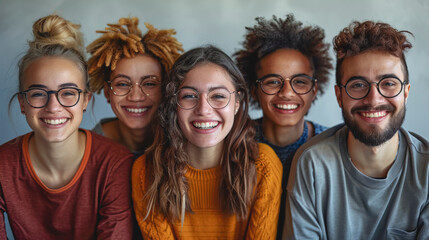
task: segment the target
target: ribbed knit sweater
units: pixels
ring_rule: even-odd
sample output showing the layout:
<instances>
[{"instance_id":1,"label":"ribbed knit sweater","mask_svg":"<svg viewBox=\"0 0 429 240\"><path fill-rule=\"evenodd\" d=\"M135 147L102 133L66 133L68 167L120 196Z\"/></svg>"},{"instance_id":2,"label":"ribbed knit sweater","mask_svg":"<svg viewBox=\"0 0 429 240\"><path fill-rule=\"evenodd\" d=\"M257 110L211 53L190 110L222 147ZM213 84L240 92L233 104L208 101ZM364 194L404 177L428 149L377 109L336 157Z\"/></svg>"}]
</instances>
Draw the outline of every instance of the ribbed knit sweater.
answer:
<instances>
[{"instance_id":1,"label":"ribbed knit sweater","mask_svg":"<svg viewBox=\"0 0 429 240\"><path fill-rule=\"evenodd\" d=\"M132 185L133 199L137 220L144 239L267 239L275 239L279 212L281 189L282 167L281 163L274 151L268 146L264 144L259 144L259 156L255 163L257 174L256 197L251 207L250 214L247 219L239 221L235 215L228 213L221 209L219 191L221 176L221 166L206 170L199 170L189 166L185 175L189 184L189 199L193 213L186 212L182 228L180 220L172 224L156 210L151 213L148 218L144 220L147 207L142 199L149 185L146 172L152 170L146 168L146 156L144 155L137 159L133 166L132 179Z\"/></svg>"}]
</instances>

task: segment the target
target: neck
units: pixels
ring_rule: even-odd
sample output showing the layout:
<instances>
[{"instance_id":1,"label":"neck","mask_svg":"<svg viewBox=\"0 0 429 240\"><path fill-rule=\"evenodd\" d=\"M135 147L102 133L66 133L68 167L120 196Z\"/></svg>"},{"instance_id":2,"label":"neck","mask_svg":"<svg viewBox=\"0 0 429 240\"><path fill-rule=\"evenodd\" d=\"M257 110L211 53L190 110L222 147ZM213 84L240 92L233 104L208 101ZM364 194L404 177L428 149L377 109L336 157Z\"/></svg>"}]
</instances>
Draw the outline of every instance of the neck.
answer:
<instances>
[{"instance_id":1,"label":"neck","mask_svg":"<svg viewBox=\"0 0 429 240\"><path fill-rule=\"evenodd\" d=\"M220 143L215 146L206 148L200 148L195 146L195 145L188 143L186 146L186 151L189 158L189 160L188 164L197 169L203 170L212 168L217 166L220 164L220 160L222 156L222 150L223 144Z\"/></svg>"},{"instance_id":2,"label":"neck","mask_svg":"<svg viewBox=\"0 0 429 240\"><path fill-rule=\"evenodd\" d=\"M399 137L398 132L390 139L381 145L373 147L372 146L368 146L358 140L354 138L353 134L349 131L347 140L348 150L350 157L352 162L358 170L370 177L377 178L385 178L395 159L398 149L399 141Z\"/></svg>"},{"instance_id":3,"label":"neck","mask_svg":"<svg viewBox=\"0 0 429 240\"><path fill-rule=\"evenodd\" d=\"M31 162L36 173L45 185L52 188L58 188L63 186L71 180L79 167L85 151L86 140L86 136L84 132L76 131L76 133L71 135L69 138L61 142L47 142L35 135L30 138L29 147L29 151Z\"/></svg>"},{"instance_id":4,"label":"neck","mask_svg":"<svg viewBox=\"0 0 429 240\"><path fill-rule=\"evenodd\" d=\"M277 146L283 147L291 144L295 142L302 136L304 128L304 119L303 119L293 126L281 126L277 125L270 121L267 121L266 118L263 118L262 123L262 129L264 136L268 141Z\"/></svg>"},{"instance_id":5,"label":"neck","mask_svg":"<svg viewBox=\"0 0 429 240\"><path fill-rule=\"evenodd\" d=\"M106 131L111 133L106 136L120 143L125 146L129 149L134 152L141 152L153 143L153 133L150 129L150 127L139 129L132 129L127 126L120 121L116 120L112 122L112 131Z\"/></svg>"}]
</instances>

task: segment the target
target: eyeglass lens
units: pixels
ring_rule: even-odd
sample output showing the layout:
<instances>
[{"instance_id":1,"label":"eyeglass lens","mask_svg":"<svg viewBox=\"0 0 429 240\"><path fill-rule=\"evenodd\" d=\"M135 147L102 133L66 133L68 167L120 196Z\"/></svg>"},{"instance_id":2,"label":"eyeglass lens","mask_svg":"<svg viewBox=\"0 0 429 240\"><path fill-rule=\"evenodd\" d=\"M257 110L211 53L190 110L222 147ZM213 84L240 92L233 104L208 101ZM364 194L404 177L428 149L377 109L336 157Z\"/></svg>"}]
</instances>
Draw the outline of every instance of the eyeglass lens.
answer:
<instances>
[{"instance_id":1,"label":"eyeglass lens","mask_svg":"<svg viewBox=\"0 0 429 240\"><path fill-rule=\"evenodd\" d=\"M296 76L289 80L292 89L295 93L300 94L305 94L309 92L310 92L313 87L314 83L313 79L309 76L305 75L298 75L300 76ZM267 94L273 95L279 92L283 86L285 80L280 76L267 76L269 77L265 77L260 80L262 90Z\"/></svg>"},{"instance_id":2,"label":"eyeglass lens","mask_svg":"<svg viewBox=\"0 0 429 240\"><path fill-rule=\"evenodd\" d=\"M385 78L376 83L379 93L383 96L389 98L397 96L402 90L403 83L399 79L395 78ZM348 81L345 87L347 92L349 96L356 99L360 99L366 97L370 90L370 85L373 83L369 83L367 80L361 79L355 79Z\"/></svg>"},{"instance_id":3,"label":"eyeglass lens","mask_svg":"<svg viewBox=\"0 0 429 240\"><path fill-rule=\"evenodd\" d=\"M75 88L63 88L56 91L47 91L43 89L30 89L24 92L26 97L27 101L32 107L39 108L46 106L49 100L50 94L54 93L58 101L61 105L65 107L69 107L73 106L77 104L80 98L80 93L82 90Z\"/></svg>"},{"instance_id":4,"label":"eyeglass lens","mask_svg":"<svg viewBox=\"0 0 429 240\"><path fill-rule=\"evenodd\" d=\"M113 81L109 82L112 90L115 95L121 96L126 95L130 92L133 85L133 83L130 79L122 78L115 78ZM138 84L146 94L151 95L153 95L159 92L161 83L157 76L147 76L138 83Z\"/></svg>"},{"instance_id":5,"label":"eyeglass lens","mask_svg":"<svg viewBox=\"0 0 429 240\"><path fill-rule=\"evenodd\" d=\"M190 109L195 108L198 104L200 96L200 93L194 89L188 88L181 88L176 95L178 104L181 108L186 109ZM232 92L224 88L218 88L212 90L208 92L207 96L207 100L210 106L216 109L224 108L228 105L231 97Z\"/></svg>"}]
</instances>

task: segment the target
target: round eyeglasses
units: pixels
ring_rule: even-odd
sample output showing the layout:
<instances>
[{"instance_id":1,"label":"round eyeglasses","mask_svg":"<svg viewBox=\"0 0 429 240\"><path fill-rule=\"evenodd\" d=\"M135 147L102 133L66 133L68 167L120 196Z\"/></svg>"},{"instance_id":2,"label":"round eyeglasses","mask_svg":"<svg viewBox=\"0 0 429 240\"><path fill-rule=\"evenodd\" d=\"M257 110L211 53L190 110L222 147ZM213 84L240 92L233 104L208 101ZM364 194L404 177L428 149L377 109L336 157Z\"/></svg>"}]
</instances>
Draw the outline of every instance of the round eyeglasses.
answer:
<instances>
[{"instance_id":1,"label":"round eyeglasses","mask_svg":"<svg viewBox=\"0 0 429 240\"><path fill-rule=\"evenodd\" d=\"M201 93L194 89L188 87L184 87L179 90L175 95L176 96L177 104L183 109L187 109L187 110L195 108L198 105ZM229 103L231 98L231 94L235 93L236 91L229 92L226 88L217 88L210 90L207 94L207 101L212 108L217 109L221 109L226 107Z\"/></svg>"},{"instance_id":2,"label":"round eyeglasses","mask_svg":"<svg viewBox=\"0 0 429 240\"><path fill-rule=\"evenodd\" d=\"M294 92L299 95L303 95L306 94L312 90L314 86L317 81L316 79L310 76L304 74L300 74L296 75L291 78L284 79L281 75L275 74L269 74L255 81L260 84L260 86L263 92L268 95L274 95L278 93L283 88L285 81L289 81L291 87Z\"/></svg>"},{"instance_id":3,"label":"round eyeglasses","mask_svg":"<svg viewBox=\"0 0 429 240\"><path fill-rule=\"evenodd\" d=\"M80 98L80 94L84 91L78 88L70 87L64 87L66 88L61 88L56 91L54 90L46 91L48 90L37 88L32 88L18 93L24 95L27 102L31 107L36 108L43 108L48 104L51 94L55 94L56 97L61 106L66 107L73 107L79 102Z\"/></svg>"},{"instance_id":4,"label":"round eyeglasses","mask_svg":"<svg viewBox=\"0 0 429 240\"><path fill-rule=\"evenodd\" d=\"M358 100L365 98L369 93L371 88L371 84L375 84L379 93L386 98L392 98L398 96L402 90L405 83L396 77L388 77L384 78L377 82L369 82L365 79L357 78L348 80L345 85L338 85L339 87L343 87L349 97L353 99Z\"/></svg>"},{"instance_id":5,"label":"round eyeglasses","mask_svg":"<svg viewBox=\"0 0 429 240\"><path fill-rule=\"evenodd\" d=\"M116 78L111 81L107 81L111 89L115 95L119 96L123 96L128 94L131 90L133 86L134 85L139 86L146 95L154 95L158 93L159 93L161 83L158 77L154 75L144 76L139 82L134 83L129 79L121 77Z\"/></svg>"}]
</instances>

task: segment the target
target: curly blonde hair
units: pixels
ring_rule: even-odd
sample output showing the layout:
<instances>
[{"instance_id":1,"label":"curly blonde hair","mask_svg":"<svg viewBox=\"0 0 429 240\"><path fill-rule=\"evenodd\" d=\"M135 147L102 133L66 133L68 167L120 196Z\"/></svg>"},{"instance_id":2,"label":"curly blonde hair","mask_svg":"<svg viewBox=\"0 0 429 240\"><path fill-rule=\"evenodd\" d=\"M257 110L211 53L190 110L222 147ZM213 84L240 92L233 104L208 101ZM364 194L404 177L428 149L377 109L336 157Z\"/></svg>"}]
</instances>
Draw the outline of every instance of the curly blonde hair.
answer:
<instances>
[{"instance_id":1,"label":"curly blonde hair","mask_svg":"<svg viewBox=\"0 0 429 240\"><path fill-rule=\"evenodd\" d=\"M108 24L104 31L95 31L98 33L102 33L103 35L87 46L87 51L92 55L88 61L90 80L90 87L91 91L99 93L104 86L104 82L108 80L112 71L114 71L119 60L125 57L130 58L134 57L139 54L148 54L159 61L163 70L163 75L171 68L175 60L180 56L180 52L183 52L182 44L173 36L176 33L174 29L162 30L155 29L150 23L145 23L146 28L148 29L147 33L143 36L141 31L138 27L139 20L136 16L132 18L120 18L117 24Z\"/></svg>"}]
</instances>

